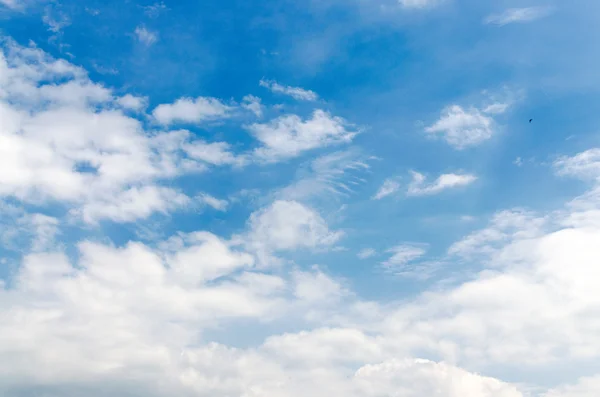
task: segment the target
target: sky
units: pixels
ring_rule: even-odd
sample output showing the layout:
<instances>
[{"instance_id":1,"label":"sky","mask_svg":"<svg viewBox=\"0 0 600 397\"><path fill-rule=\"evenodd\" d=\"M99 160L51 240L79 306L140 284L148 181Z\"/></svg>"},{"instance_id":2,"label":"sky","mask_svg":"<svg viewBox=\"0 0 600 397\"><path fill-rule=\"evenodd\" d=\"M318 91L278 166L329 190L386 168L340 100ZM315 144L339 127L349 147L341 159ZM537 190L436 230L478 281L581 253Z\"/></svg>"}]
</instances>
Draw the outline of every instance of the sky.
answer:
<instances>
[{"instance_id":1,"label":"sky","mask_svg":"<svg viewBox=\"0 0 600 397\"><path fill-rule=\"evenodd\" d=\"M304 397L589 397L600 395L600 137L598 130L600 99L600 3L593 0L264 0L192 1L0 0L0 395L8 397Z\"/></svg>"}]
</instances>

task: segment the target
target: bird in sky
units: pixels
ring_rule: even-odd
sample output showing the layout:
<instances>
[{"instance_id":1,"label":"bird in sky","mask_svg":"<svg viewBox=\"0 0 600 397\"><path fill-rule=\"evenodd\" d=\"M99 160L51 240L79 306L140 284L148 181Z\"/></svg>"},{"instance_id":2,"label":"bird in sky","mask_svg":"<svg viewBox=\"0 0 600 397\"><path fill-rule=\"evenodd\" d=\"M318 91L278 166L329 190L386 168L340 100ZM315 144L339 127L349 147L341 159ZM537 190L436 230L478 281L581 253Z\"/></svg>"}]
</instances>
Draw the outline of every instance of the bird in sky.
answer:
<instances>
[{"instance_id":1,"label":"bird in sky","mask_svg":"<svg viewBox=\"0 0 600 397\"><path fill-rule=\"evenodd\" d=\"M529 119L529 123L531 123L533 119Z\"/></svg>"}]
</instances>

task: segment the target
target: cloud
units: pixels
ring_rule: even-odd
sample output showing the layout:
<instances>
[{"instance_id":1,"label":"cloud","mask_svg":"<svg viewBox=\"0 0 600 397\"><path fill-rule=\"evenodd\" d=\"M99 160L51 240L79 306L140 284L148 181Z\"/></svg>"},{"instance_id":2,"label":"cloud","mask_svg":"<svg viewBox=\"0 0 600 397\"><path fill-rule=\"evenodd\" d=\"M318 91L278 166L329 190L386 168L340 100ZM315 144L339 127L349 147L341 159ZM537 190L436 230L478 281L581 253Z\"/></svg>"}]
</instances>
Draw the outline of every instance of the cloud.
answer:
<instances>
[{"instance_id":1,"label":"cloud","mask_svg":"<svg viewBox=\"0 0 600 397\"><path fill-rule=\"evenodd\" d=\"M139 42L147 46L150 46L157 42L158 38L158 34L155 32L150 30L143 26L138 26L134 31L135 35Z\"/></svg>"},{"instance_id":2,"label":"cloud","mask_svg":"<svg viewBox=\"0 0 600 397\"><path fill-rule=\"evenodd\" d=\"M169 9L162 1L160 2L156 2L153 4L147 6L143 6L144 11L145 15L151 18L156 18L163 12L169 10Z\"/></svg>"},{"instance_id":3,"label":"cloud","mask_svg":"<svg viewBox=\"0 0 600 397\"><path fill-rule=\"evenodd\" d=\"M148 98L135 96L130 94L127 94L117 99L117 103L125 109L136 111L141 111L145 109L148 105Z\"/></svg>"},{"instance_id":4,"label":"cloud","mask_svg":"<svg viewBox=\"0 0 600 397\"><path fill-rule=\"evenodd\" d=\"M408 359L404 360L391 360L378 364L364 366L356 372L355 377L368 392L364 394L373 396L394 395L405 397L436 396L436 395L452 397L523 397L522 393L514 386L504 383L492 378L475 375L464 370L445 363L438 363L422 359Z\"/></svg>"},{"instance_id":5,"label":"cloud","mask_svg":"<svg viewBox=\"0 0 600 397\"><path fill-rule=\"evenodd\" d=\"M409 9L422 9L430 7L437 4L443 0L398 0L399 4L403 7Z\"/></svg>"},{"instance_id":6,"label":"cloud","mask_svg":"<svg viewBox=\"0 0 600 397\"><path fill-rule=\"evenodd\" d=\"M362 249L357 255L358 258L361 259L366 259L375 255L376 255L376 251L374 249L370 248L364 248L366 249Z\"/></svg>"},{"instance_id":7,"label":"cloud","mask_svg":"<svg viewBox=\"0 0 600 397\"><path fill-rule=\"evenodd\" d=\"M489 16L484 19L484 23L502 26L513 23L522 23L531 22L548 16L554 12L554 7L544 6L538 7L510 8L499 14L494 14Z\"/></svg>"},{"instance_id":8,"label":"cloud","mask_svg":"<svg viewBox=\"0 0 600 397\"><path fill-rule=\"evenodd\" d=\"M287 158L295 157L306 151L335 144L350 142L358 132L348 130L349 125L343 118L333 116L322 110L315 110L310 119L303 120L296 115L284 115L265 124L252 124L247 128L263 146L255 150L255 154L258 158L267 161L275 161Z\"/></svg>"},{"instance_id":9,"label":"cloud","mask_svg":"<svg viewBox=\"0 0 600 397\"><path fill-rule=\"evenodd\" d=\"M386 179L375 195L373 197L374 200L379 200L395 193L400 189L400 184L394 179L388 178L390 179Z\"/></svg>"},{"instance_id":10,"label":"cloud","mask_svg":"<svg viewBox=\"0 0 600 397\"><path fill-rule=\"evenodd\" d=\"M412 172L412 182L408 185L407 195L412 196L420 196L437 194L445 190L470 185L478 179L474 175L466 174L442 174L432 183L428 185L426 183L426 178L423 174L413 171Z\"/></svg>"},{"instance_id":11,"label":"cloud","mask_svg":"<svg viewBox=\"0 0 600 397\"><path fill-rule=\"evenodd\" d=\"M138 108L144 105L144 99L128 95L116 97L111 90L90 81L85 71L62 60L55 60L37 48L21 47L7 40L0 56L0 146L0 196L38 205L54 202L67 205L71 212L90 222L97 222L103 216L119 222L132 221L156 212L164 212L185 206L187 200L183 194L161 186L161 181L187 173L203 171L210 165L229 165L237 161L224 143L195 141L190 133L185 131L146 133L142 121L123 113L122 108Z\"/></svg>"},{"instance_id":12,"label":"cloud","mask_svg":"<svg viewBox=\"0 0 600 397\"><path fill-rule=\"evenodd\" d=\"M273 251L294 250L298 248L314 248L330 246L336 242L342 237L343 233L330 231L326 222L317 212L295 201L278 200L267 207L252 214L249 220L250 238L253 244L264 250Z\"/></svg>"},{"instance_id":13,"label":"cloud","mask_svg":"<svg viewBox=\"0 0 600 397\"><path fill-rule=\"evenodd\" d=\"M252 95L248 95L243 98L242 107L254 113L259 118L263 116L263 111L261 101L261 99Z\"/></svg>"},{"instance_id":14,"label":"cloud","mask_svg":"<svg viewBox=\"0 0 600 397\"><path fill-rule=\"evenodd\" d=\"M22 7L22 2L19 0L0 0L0 4L8 8L13 9L18 9Z\"/></svg>"},{"instance_id":15,"label":"cloud","mask_svg":"<svg viewBox=\"0 0 600 397\"><path fill-rule=\"evenodd\" d=\"M166 214L172 211L189 205L191 201L189 197L175 190L170 188L147 185L140 187L133 187L127 190L122 191L117 194L107 195L92 198L89 202L85 203L82 207L71 211L72 215L79 216L87 223L96 223L102 219L110 219L117 222L132 222L138 219L144 219L157 212Z\"/></svg>"},{"instance_id":16,"label":"cloud","mask_svg":"<svg viewBox=\"0 0 600 397\"><path fill-rule=\"evenodd\" d=\"M600 177L600 149L596 148L593 148L578 154L572 157L562 156L554 162L554 166L558 174L564 176L572 176L583 179L596 180Z\"/></svg>"},{"instance_id":17,"label":"cloud","mask_svg":"<svg viewBox=\"0 0 600 397\"><path fill-rule=\"evenodd\" d=\"M441 134L447 143L457 149L464 149L468 147L475 146L491 138L495 134L494 121L490 114L502 113L506 108L503 103L494 105L490 105L483 111L476 108L464 109L458 105L453 105L446 108L442 111L441 118L432 125L426 128L425 131L430 134Z\"/></svg>"},{"instance_id":18,"label":"cloud","mask_svg":"<svg viewBox=\"0 0 600 397\"><path fill-rule=\"evenodd\" d=\"M153 110L152 114L156 121L163 125L170 125L176 123L193 123L197 124L203 122L229 117L229 112L233 109L224 104L219 100L215 98L205 97L198 97L196 98L181 98L170 104L163 104L159 105Z\"/></svg>"},{"instance_id":19,"label":"cloud","mask_svg":"<svg viewBox=\"0 0 600 397\"><path fill-rule=\"evenodd\" d=\"M275 93L279 93L290 96L296 100L311 101L315 101L318 99L318 95L314 92L310 90L306 90L298 87L284 86L274 81L265 80L261 80L259 84L263 87L267 88Z\"/></svg>"},{"instance_id":20,"label":"cloud","mask_svg":"<svg viewBox=\"0 0 600 397\"><path fill-rule=\"evenodd\" d=\"M221 211L226 211L228 204L229 204L227 200L218 199L208 194L204 193L201 194L196 197L203 203L211 207L216 210Z\"/></svg>"},{"instance_id":21,"label":"cloud","mask_svg":"<svg viewBox=\"0 0 600 397\"><path fill-rule=\"evenodd\" d=\"M333 198L347 197L356 192L357 187L366 182L363 175L370 170L369 160L355 151L349 150L335 152L323 155L309 161L307 165L299 167L295 181L277 192L276 196L283 199L301 201L325 200L329 201Z\"/></svg>"},{"instance_id":22,"label":"cloud","mask_svg":"<svg viewBox=\"0 0 600 397\"><path fill-rule=\"evenodd\" d=\"M427 253L427 244L403 244L390 248L385 252L393 254L389 258L381 263L385 271L397 275L406 275L419 276L419 271L412 267L411 264L422 257ZM424 267L422 276L426 276Z\"/></svg>"}]
</instances>

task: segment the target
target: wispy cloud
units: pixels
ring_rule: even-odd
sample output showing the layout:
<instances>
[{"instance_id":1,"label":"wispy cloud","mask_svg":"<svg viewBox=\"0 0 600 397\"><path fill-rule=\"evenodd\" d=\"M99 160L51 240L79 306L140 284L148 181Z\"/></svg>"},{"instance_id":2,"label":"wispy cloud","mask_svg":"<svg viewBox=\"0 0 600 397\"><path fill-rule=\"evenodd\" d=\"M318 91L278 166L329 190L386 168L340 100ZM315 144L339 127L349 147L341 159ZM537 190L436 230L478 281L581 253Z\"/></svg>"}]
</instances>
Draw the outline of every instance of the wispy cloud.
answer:
<instances>
[{"instance_id":1,"label":"wispy cloud","mask_svg":"<svg viewBox=\"0 0 600 397\"><path fill-rule=\"evenodd\" d=\"M139 42L147 46L151 46L153 44L158 40L158 36L157 33L147 29L146 27L142 26L137 26L134 32Z\"/></svg>"},{"instance_id":2,"label":"wispy cloud","mask_svg":"<svg viewBox=\"0 0 600 397\"><path fill-rule=\"evenodd\" d=\"M376 253L376 251L372 248L365 248L358 252L357 257L360 259L366 259L375 255Z\"/></svg>"},{"instance_id":3,"label":"wispy cloud","mask_svg":"<svg viewBox=\"0 0 600 397\"><path fill-rule=\"evenodd\" d=\"M315 101L318 99L318 95L313 91L304 89L299 87L285 86L280 84L275 81L265 80L261 80L259 84L263 87L267 88L275 93L279 93L290 96L297 100L310 101Z\"/></svg>"},{"instance_id":4,"label":"wispy cloud","mask_svg":"<svg viewBox=\"0 0 600 397\"><path fill-rule=\"evenodd\" d=\"M400 189L400 185L396 179L392 178L387 178L372 199L379 200L395 193Z\"/></svg>"},{"instance_id":5,"label":"wispy cloud","mask_svg":"<svg viewBox=\"0 0 600 397\"><path fill-rule=\"evenodd\" d=\"M407 195L412 196L419 196L436 194L448 189L469 185L477 180L476 176L468 174L452 174L454 173L440 175L433 183L427 184L425 175L411 170L412 180L408 188Z\"/></svg>"},{"instance_id":6,"label":"wispy cloud","mask_svg":"<svg viewBox=\"0 0 600 397\"><path fill-rule=\"evenodd\" d=\"M499 14L492 14L484 19L484 23L502 26L513 23L522 23L531 22L548 16L554 12L555 8L548 6L542 6L538 7L514 8L505 10L505 11Z\"/></svg>"}]
</instances>

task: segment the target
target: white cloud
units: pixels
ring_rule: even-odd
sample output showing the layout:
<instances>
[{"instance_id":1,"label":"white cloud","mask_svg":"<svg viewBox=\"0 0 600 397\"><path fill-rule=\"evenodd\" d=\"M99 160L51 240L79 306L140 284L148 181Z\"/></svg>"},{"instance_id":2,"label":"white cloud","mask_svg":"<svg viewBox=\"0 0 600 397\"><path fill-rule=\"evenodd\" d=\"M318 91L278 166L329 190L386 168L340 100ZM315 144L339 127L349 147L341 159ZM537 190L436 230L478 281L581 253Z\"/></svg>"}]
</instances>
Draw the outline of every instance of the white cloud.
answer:
<instances>
[{"instance_id":1,"label":"white cloud","mask_svg":"<svg viewBox=\"0 0 600 397\"><path fill-rule=\"evenodd\" d=\"M392 273L397 274L408 273L407 265L424 256L427 251L427 245L421 244L402 244L385 251L392 254L392 256L382 263L385 270Z\"/></svg>"},{"instance_id":2,"label":"white cloud","mask_svg":"<svg viewBox=\"0 0 600 397\"><path fill-rule=\"evenodd\" d=\"M192 142L187 142L182 145L182 148L190 158L214 165L243 165L246 160L244 156L238 156L233 153L230 146L227 142L217 142L209 143L201 140L197 140Z\"/></svg>"},{"instance_id":3,"label":"white cloud","mask_svg":"<svg viewBox=\"0 0 600 397\"><path fill-rule=\"evenodd\" d=\"M314 248L331 245L336 242L342 237L342 233L330 231L324 219L315 211L295 201L278 200L266 208L252 214L249 221L252 241L269 250L293 250L297 248Z\"/></svg>"},{"instance_id":4,"label":"white cloud","mask_svg":"<svg viewBox=\"0 0 600 397\"><path fill-rule=\"evenodd\" d=\"M484 22L487 24L492 24L502 26L513 23L523 23L530 22L549 16L554 11L554 7L544 6L538 7L510 8L499 14L494 14L485 18Z\"/></svg>"},{"instance_id":5,"label":"white cloud","mask_svg":"<svg viewBox=\"0 0 600 397\"><path fill-rule=\"evenodd\" d=\"M279 93L287 95L292 97L297 100L311 101L315 101L318 99L318 95L314 92L310 90L306 90L299 87L284 86L274 81L262 80L259 83L261 87L265 87L275 93Z\"/></svg>"},{"instance_id":6,"label":"white cloud","mask_svg":"<svg viewBox=\"0 0 600 397\"><path fill-rule=\"evenodd\" d=\"M463 149L468 147L477 145L491 138L494 133L494 121L492 117L477 109L473 108L466 110L457 105L453 105L444 109L442 113L441 118L425 130L428 134L441 134L448 144L458 149ZM498 110L496 107L492 110Z\"/></svg>"},{"instance_id":7,"label":"white cloud","mask_svg":"<svg viewBox=\"0 0 600 397\"><path fill-rule=\"evenodd\" d=\"M152 18L156 18L163 12L169 10L167 6L162 1L160 2L155 2L155 3L148 6L141 7L144 9L144 13L149 17Z\"/></svg>"},{"instance_id":8,"label":"white cloud","mask_svg":"<svg viewBox=\"0 0 600 397\"><path fill-rule=\"evenodd\" d=\"M125 109L136 111L141 111L145 109L148 105L148 98L144 97L135 96L130 94L125 95L117 99L117 103Z\"/></svg>"},{"instance_id":9,"label":"white cloud","mask_svg":"<svg viewBox=\"0 0 600 397\"><path fill-rule=\"evenodd\" d=\"M190 98L181 98L177 100L172 104L162 104L157 106L152 113L157 122L164 125L170 125L174 123L199 123L228 117L232 108L224 104L216 98L204 97L197 97L196 99Z\"/></svg>"},{"instance_id":10,"label":"white cloud","mask_svg":"<svg viewBox=\"0 0 600 397\"><path fill-rule=\"evenodd\" d=\"M147 185L139 188L134 187L116 194L107 195L95 197L78 209L72 211L72 215L81 216L84 221L90 223L95 223L99 220L104 219L110 219L117 222L130 222L148 217L152 214L157 212L165 214L173 210L184 207L190 204L191 200L185 195L170 188Z\"/></svg>"},{"instance_id":11,"label":"white cloud","mask_svg":"<svg viewBox=\"0 0 600 397\"><path fill-rule=\"evenodd\" d=\"M561 386L551 390L548 392L543 394L542 397L594 397L600 394L600 375L588 377L579 379L577 383L570 385Z\"/></svg>"},{"instance_id":12,"label":"white cloud","mask_svg":"<svg viewBox=\"0 0 600 397\"><path fill-rule=\"evenodd\" d=\"M157 42L158 38L158 34L155 32L150 30L143 26L137 26L134 32L139 42L147 46L150 46Z\"/></svg>"},{"instance_id":13,"label":"white cloud","mask_svg":"<svg viewBox=\"0 0 600 397\"><path fill-rule=\"evenodd\" d=\"M296 157L305 151L339 143L350 142L357 133L347 129L348 125L344 119L332 116L323 110L315 110L310 119L304 120L295 115L284 115L265 124L253 124L248 127L249 131L264 145L255 151L256 157L268 161L274 161L284 158Z\"/></svg>"},{"instance_id":14,"label":"white cloud","mask_svg":"<svg viewBox=\"0 0 600 397\"><path fill-rule=\"evenodd\" d=\"M369 161L355 151L349 150L330 153L321 156L309 161L308 165L299 167L296 179L293 183L278 191L276 196L283 199L301 201L328 200L332 198L347 197L355 193L357 187L366 182L364 175L370 168Z\"/></svg>"},{"instance_id":15,"label":"white cloud","mask_svg":"<svg viewBox=\"0 0 600 397\"><path fill-rule=\"evenodd\" d=\"M71 214L79 214L90 222L99 220L103 216L122 222L184 206L187 199L181 194L160 186L160 180L173 178L184 173L203 171L208 164L221 165L237 163L237 158L227 151L228 146L223 143L194 142L192 134L185 131L146 133L141 121L123 113L122 107L136 108L143 105L144 99L126 95L118 97L110 90L89 80L85 71L62 60L55 60L37 48L25 48L8 41L0 56L0 197L9 197L27 203L41 204L56 201L71 207Z\"/></svg>"},{"instance_id":16,"label":"white cloud","mask_svg":"<svg viewBox=\"0 0 600 397\"><path fill-rule=\"evenodd\" d=\"M18 0L0 0L0 4L8 8L14 9L18 9L22 7L22 1Z\"/></svg>"},{"instance_id":17,"label":"white cloud","mask_svg":"<svg viewBox=\"0 0 600 397\"><path fill-rule=\"evenodd\" d=\"M422 9L430 7L439 3L444 0L398 0L398 1L402 7L410 9Z\"/></svg>"},{"instance_id":18,"label":"white cloud","mask_svg":"<svg viewBox=\"0 0 600 397\"><path fill-rule=\"evenodd\" d=\"M400 188L400 184L394 179L388 178L390 179L386 179L375 195L374 194L373 199L378 200L393 194L397 192Z\"/></svg>"},{"instance_id":19,"label":"white cloud","mask_svg":"<svg viewBox=\"0 0 600 397\"><path fill-rule=\"evenodd\" d=\"M564 156L561 157L554 162L554 165L559 175L574 176L579 178L595 180L600 178L600 149L594 148L578 154L572 157Z\"/></svg>"},{"instance_id":20,"label":"white cloud","mask_svg":"<svg viewBox=\"0 0 600 397\"><path fill-rule=\"evenodd\" d=\"M365 248L358 252L357 257L361 259L366 259L375 255L376 255L376 251L374 249L370 248Z\"/></svg>"},{"instance_id":21,"label":"white cloud","mask_svg":"<svg viewBox=\"0 0 600 397\"><path fill-rule=\"evenodd\" d=\"M227 200L218 199L208 194L204 193L201 194L196 197L203 203L211 207L216 210L220 211L224 211L227 209L228 205L229 204Z\"/></svg>"},{"instance_id":22,"label":"white cloud","mask_svg":"<svg viewBox=\"0 0 600 397\"><path fill-rule=\"evenodd\" d=\"M356 373L355 377L369 396L390 396L415 397L431 396L458 397L523 397L522 393L514 386L504 383L492 378L477 375L445 363L438 363L421 359L408 359L404 360L390 360L379 364L362 366Z\"/></svg>"},{"instance_id":23,"label":"white cloud","mask_svg":"<svg viewBox=\"0 0 600 397\"><path fill-rule=\"evenodd\" d=\"M412 172L412 181L409 185L407 195L412 196L417 196L437 194L445 190L469 185L477 180L477 176L466 174L441 174L432 184L426 184L426 178L423 174L413 171Z\"/></svg>"},{"instance_id":24,"label":"white cloud","mask_svg":"<svg viewBox=\"0 0 600 397\"><path fill-rule=\"evenodd\" d=\"M263 113L263 108L261 103L261 99L252 95L248 95L243 98L242 107L252 112L258 117L262 117Z\"/></svg>"}]
</instances>

